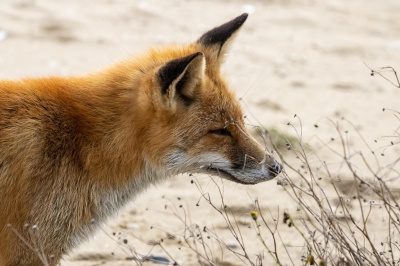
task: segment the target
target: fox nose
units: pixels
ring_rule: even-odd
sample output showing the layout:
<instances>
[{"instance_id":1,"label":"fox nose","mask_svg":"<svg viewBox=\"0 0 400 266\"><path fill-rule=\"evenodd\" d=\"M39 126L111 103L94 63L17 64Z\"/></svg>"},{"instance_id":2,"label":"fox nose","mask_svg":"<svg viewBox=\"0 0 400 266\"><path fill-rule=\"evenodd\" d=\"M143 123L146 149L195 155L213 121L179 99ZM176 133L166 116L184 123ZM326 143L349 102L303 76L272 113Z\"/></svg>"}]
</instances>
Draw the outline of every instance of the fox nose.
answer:
<instances>
[{"instance_id":1,"label":"fox nose","mask_svg":"<svg viewBox=\"0 0 400 266\"><path fill-rule=\"evenodd\" d=\"M269 166L269 172L273 173L276 176L280 173L282 169L282 165L280 163L277 162L273 163L273 164Z\"/></svg>"}]
</instances>

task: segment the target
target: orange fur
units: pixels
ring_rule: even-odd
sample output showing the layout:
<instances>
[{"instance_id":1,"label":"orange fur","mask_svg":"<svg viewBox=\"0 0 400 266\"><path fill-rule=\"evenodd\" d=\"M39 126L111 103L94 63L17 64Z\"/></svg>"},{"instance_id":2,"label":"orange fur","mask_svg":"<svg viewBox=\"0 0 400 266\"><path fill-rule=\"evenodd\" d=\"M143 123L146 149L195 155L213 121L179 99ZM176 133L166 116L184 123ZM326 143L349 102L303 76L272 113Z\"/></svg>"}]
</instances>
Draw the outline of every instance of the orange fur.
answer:
<instances>
[{"instance_id":1,"label":"orange fur","mask_svg":"<svg viewBox=\"0 0 400 266\"><path fill-rule=\"evenodd\" d=\"M182 172L207 172L216 162L204 162L203 158L210 154L226 161L220 168L236 166L244 171L260 171L260 163L264 157L264 150L246 131L240 106L235 96L219 72L221 61L213 45L207 45L197 42L187 45L177 45L151 49L142 55L126 60L99 72L80 77L68 77L32 78L15 81L0 81L0 266L33 265L43 265L38 256L15 234L13 227L30 245L36 242L51 265L57 264L62 256L90 236L97 224L106 220L108 216L149 185L169 176ZM195 58L169 88L167 94L162 95L157 75L166 62L196 54ZM211 133L227 127L231 136ZM243 183L254 183L265 181L265 175L254 181L232 180ZM181 93L177 88L181 79L186 79ZM267 165L274 164L273 158L267 157ZM204 59L206 63L206 70L202 72ZM182 99L189 99L188 104L184 105ZM35 233L31 225L36 225L38 229ZM233 173L227 178L236 179ZM249 156L243 163L244 155Z\"/></svg>"}]
</instances>

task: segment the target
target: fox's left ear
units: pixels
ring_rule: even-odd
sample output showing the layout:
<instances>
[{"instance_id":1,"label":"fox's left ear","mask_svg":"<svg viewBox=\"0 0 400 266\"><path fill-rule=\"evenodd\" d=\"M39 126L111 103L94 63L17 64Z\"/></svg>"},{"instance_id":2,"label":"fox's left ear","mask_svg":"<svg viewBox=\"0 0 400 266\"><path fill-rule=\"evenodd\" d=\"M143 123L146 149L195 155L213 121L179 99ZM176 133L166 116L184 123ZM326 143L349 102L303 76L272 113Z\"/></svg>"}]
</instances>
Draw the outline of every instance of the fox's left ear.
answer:
<instances>
[{"instance_id":1,"label":"fox's left ear","mask_svg":"<svg viewBox=\"0 0 400 266\"><path fill-rule=\"evenodd\" d=\"M198 52L188 56L172 60L167 62L163 65L160 68L157 72L156 79L160 87L161 102L163 109L168 110L175 111L179 108L183 108L189 106L195 100L197 91L196 90L200 84L203 78L205 70L205 62L204 53Z\"/></svg>"},{"instance_id":2,"label":"fox's left ear","mask_svg":"<svg viewBox=\"0 0 400 266\"><path fill-rule=\"evenodd\" d=\"M196 43L196 44L201 46L201 50L205 52L207 63L207 68L217 67L218 71L220 67L224 60L225 55L229 49L230 45L247 18L249 14L245 13L228 22L205 33Z\"/></svg>"}]
</instances>

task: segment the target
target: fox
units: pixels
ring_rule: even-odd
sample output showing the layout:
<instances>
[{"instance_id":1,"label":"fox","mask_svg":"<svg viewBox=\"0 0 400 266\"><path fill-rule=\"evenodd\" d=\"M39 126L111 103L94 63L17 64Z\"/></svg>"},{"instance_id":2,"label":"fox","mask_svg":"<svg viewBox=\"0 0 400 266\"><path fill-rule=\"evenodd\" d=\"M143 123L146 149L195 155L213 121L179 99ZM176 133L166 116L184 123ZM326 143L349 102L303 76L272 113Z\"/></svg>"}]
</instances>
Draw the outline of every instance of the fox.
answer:
<instances>
[{"instance_id":1,"label":"fox","mask_svg":"<svg viewBox=\"0 0 400 266\"><path fill-rule=\"evenodd\" d=\"M265 148L254 139L246 128L240 103L220 70L230 46L248 17L245 13L226 23L207 32L194 42L187 44L174 44L149 48L144 52L96 72L81 76L28 78L0 81L0 266L41 265L59 265L61 259L79 245L90 238L102 224L128 202L132 201L151 185L176 175L189 172L216 176L238 183L249 185L271 180L281 173L282 165Z\"/></svg>"}]
</instances>

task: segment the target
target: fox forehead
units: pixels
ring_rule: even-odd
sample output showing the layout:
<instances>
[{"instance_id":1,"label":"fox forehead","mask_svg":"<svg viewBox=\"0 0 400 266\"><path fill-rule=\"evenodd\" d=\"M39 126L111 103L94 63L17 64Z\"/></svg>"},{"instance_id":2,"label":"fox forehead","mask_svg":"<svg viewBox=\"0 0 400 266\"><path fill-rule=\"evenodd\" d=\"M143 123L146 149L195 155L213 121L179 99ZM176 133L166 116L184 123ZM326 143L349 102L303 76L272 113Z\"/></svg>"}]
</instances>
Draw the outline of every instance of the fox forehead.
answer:
<instances>
[{"instance_id":1,"label":"fox forehead","mask_svg":"<svg viewBox=\"0 0 400 266\"><path fill-rule=\"evenodd\" d=\"M208 59L205 55L205 71L201 86L201 90L197 97L197 99L204 108L201 108L202 113L207 112L210 118L218 119L223 117L223 119L234 119L238 120L242 115L241 107L233 90L230 89L228 82L221 74L218 67L215 66L215 60ZM190 44L188 45L171 45L153 48L150 48L145 52L139 56L132 58L127 67L127 71L133 72L138 70L151 76L155 73L160 66L169 61L187 56L201 51L201 47L194 44ZM120 68L118 65L113 67Z\"/></svg>"},{"instance_id":2,"label":"fox forehead","mask_svg":"<svg viewBox=\"0 0 400 266\"><path fill-rule=\"evenodd\" d=\"M136 55L130 58L129 62L123 60L122 64L117 64L112 67L121 71L121 67L126 68L127 71L136 71L138 70L144 73L153 73L158 67L167 62L175 59L184 57L198 52L202 52L201 46L192 43L187 45L169 45L156 47L152 47L140 55ZM227 80L221 76L217 61L213 60L205 53L205 74L215 86L207 87L208 93L217 92L219 88L224 88L224 93L233 94L233 92L227 89Z\"/></svg>"},{"instance_id":3,"label":"fox forehead","mask_svg":"<svg viewBox=\"0 0 400 266\"><path fill-rule=\"evenodd\" d=\"M218 74L210 77L207 72L202 85L202 93L199 97L202 106L208 114L207 115L213 120L224 120L223 122L234 120L238 122L243 120L243 116L240 104L238 100L234 91L230 89L229 85L225 78Z\"/></svg>"}]
</instances>

